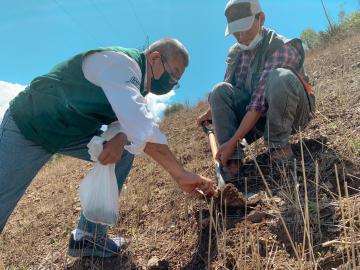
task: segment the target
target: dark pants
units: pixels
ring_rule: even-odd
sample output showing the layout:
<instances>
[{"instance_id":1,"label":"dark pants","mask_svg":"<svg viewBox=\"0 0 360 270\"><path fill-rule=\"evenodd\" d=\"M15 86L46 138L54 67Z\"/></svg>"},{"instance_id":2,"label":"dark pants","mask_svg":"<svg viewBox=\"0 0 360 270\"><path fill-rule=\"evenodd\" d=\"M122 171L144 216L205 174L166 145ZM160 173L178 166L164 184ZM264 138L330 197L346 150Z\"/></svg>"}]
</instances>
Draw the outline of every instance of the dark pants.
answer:
<instances>
[{"instance_id":1,"label":"dark pants","mask_svg":"<svg viewBox=\"0 0 360 270\"><path fill-rule=\"evenodd\" d=\"M305 127L310 119L310 108L308 96L302 84L293 72L287 69L278 68L272 71L267 80L265 94L268 105L268 110L265 117L261 117L254 128L244 137L249 145L264 135L264 142L270 147L280 147L284 146L288 143L290 135ZM228 141L234 135L246 113L246 108L251 99L251 92L237 88L226 82L223 82L216 85L211 92L209 96L209 102L212 114L213 125L217 139L220 145ZM241 159L245 156L243 150L240 144L233 155L232 159Z\"/></svg>"}]
</instances>

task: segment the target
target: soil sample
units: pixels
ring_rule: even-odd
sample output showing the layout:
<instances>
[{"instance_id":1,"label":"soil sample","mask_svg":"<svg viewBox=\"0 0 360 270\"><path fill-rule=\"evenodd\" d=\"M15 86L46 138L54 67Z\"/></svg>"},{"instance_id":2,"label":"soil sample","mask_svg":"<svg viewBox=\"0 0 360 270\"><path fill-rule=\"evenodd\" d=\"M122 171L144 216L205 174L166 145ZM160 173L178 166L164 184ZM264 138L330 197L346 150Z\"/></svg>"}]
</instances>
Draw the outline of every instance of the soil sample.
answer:
<instances>
[{"instance_id":1,"label":"soil sample","mask_svg":"<svg viewBox=\"0 0 360 270\"><path fill-rule=\"evenodd\" d=\"M227 184L222 188L220 189L214 197L215 201L218 205L226 206L232 208L244 208L249 206L253 206L259 203L263 197L263 193L256 194L248 198L241 192L232 184Z\"/></svg>"}]
</instances>

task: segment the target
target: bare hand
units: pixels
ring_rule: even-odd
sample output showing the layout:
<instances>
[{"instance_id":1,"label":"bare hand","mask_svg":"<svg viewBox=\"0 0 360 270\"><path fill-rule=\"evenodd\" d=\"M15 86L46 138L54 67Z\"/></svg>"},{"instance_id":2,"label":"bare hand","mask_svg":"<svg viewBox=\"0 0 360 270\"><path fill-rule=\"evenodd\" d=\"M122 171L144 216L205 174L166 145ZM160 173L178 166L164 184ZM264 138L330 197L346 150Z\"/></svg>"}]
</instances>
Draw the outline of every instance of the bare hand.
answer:
<instances>
[{"instance_id":1,"label":"bare hand","mask_svg":"<svg viewBox=\"0 0 360 270\"><path fill-rule=\"evenodd\" d=\"M183 191L188 193L195 197L199 198L203 198L205 196L213 196L215 193L215 189L214 182L210 179L194 173L188 172L184 172L184 173L178 180L177 178L177 182L179 186Z\"/></svg>"},{"instance_id":2,"label":"bare hand","mask_svg":"<svg viewBox=\"0 0 360 270\"><path fill-rule=\"evenodd\" d=\"M200 126L205 122L207 121L211 121L212 119L211 111L209 109L208 111L204 113L197 118L197 125Z\"/></svg>"},{"instance_id":3,"label":"bare hand","mask_svg":"<svg viewBox=\"0 0 360 270\"><path fill-rule=\"evenodd\" d=\"M102 152L99 156L98 159L101 164L106 165L110 164L114 164L121 159L122 154L124 150L124 146L125 146L127 142L127 138L125 134L121 133L119 133L114 137L106 143L105 142L104 148Z\"/></svg>"},{"instance_id":4,"label":"bare hand","mask_svg":"<svg viewBox=\"0 0 360 270\"><path fill-rule=\"evenodd\" d=\"M214 183L212 180L194 173L187 172L176 159L170 150L168 145L152 143L148 142L144 148L144 152L150 156L164 168L173 178L184 192L190 193L192 195L199 198L204 198L204 196L213 196L215 192Z\"/></svg>"},{"instance_id":5,"label":"bare hand","mask_svg":"<svg viewBox=\"0 0 360 270\"><path fill-rule=\"evenodd\" d=\"M226 167L228 162L235 151L236 150L237 142L230 139L230 140L220 146L217 153L215 157L220 163L223 167Z\"/></svg>"}]
</instances>

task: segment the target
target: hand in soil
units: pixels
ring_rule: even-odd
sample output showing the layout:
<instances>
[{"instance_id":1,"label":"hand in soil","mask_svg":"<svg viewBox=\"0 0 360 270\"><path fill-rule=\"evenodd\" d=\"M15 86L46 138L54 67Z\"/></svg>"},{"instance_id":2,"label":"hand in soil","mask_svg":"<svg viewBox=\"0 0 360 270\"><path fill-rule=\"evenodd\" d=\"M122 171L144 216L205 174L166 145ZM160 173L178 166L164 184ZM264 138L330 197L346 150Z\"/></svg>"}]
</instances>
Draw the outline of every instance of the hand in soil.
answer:
<instances>
[{"instance_id":1,"label":"hand in soil","mask_svg":"<svg viewBox=\"0 0 360 270\"><path fill-rule=\"evenodd\" d=\"M178 181L177 181L180 188L185 192L189 193L193 196L197 198L204 198L204 195L209 196L213 196L215 193L214 181L210 179L194 173L189 172L185 172L179 179Z\"/></svg>"}]
</instances>

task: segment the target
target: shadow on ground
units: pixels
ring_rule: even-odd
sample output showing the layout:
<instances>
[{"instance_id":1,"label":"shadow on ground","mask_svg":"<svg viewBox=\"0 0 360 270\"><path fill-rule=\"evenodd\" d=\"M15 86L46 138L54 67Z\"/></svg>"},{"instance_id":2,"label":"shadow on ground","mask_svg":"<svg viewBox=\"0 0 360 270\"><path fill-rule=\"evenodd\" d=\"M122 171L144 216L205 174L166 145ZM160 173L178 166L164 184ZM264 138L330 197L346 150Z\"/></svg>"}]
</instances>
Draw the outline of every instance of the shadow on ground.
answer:
<instances>
[{"instance_id":1,"label":"shadow on ground","mask_svg":"<svg viewBox=\"0 0 360 270\"><path fill-rule=\"evenodd\" d=\"M348 192L351 196L360 192L360 180L357 166L345 157L341 157L326 144L326 138L322 138L303 140L302 150L299 142L291 144L296 158L296 162L278 164L273 162L268 153L259 153L256 157L256 161L252 160L247 161L243 166L237 181L232 182L241 193L248 194L257 193L267 190L261 175L262 174L273 196L279 198L282 202L280 209L288 231L295 246L302 246L304 239L304 221L303 217L305 202L305 190L304 173L305 171L307 201L309 212L309 222L311 229L313 243L322 243L334 239L339 235L338 224L339 216L336 208L329 198L334 198L338 196L338 187L343 197L345 193L345 181L348 186ZM182 269L206 269L208 264L209 232L208 219L209 211L205 208L201 213L203 224L199 224L200 230L198 239L197 248L188 264ZM294 256L294 252L282 223L278 220L270 226L270 230L285 247L290 256ZM245 214L244 209L237 209L235 214L228 211L226 229L235 227L244 220ZM215 233L213 232L210 260L214 260L217 255ZM319 245L313 245L314 254L324 254L329 250ZM329 263L332 267L338 263L340 264L340 259L335 262ZM316 178L319 179L319 186L316 185Z\"/></svg>"},{"instance_id":2,"label":"shadow on ground","mask_svg":"<svg viewBox=\"0 0 360 270\"><path fill-rule=\"evenodd\" d=\"M84 270L93 269L112 270L116 269L127 270L136 270L141 268L136 265L130 253L124 253L125 254L121 254L116 257L101 259L103 258L87 257L78 259L70 265L69 265L64 269L68 270Z\"/></svg>"}]
</instances>

